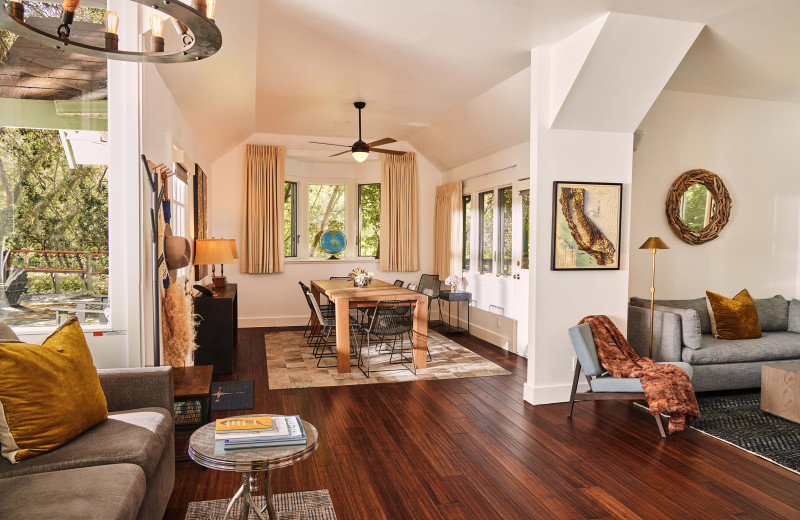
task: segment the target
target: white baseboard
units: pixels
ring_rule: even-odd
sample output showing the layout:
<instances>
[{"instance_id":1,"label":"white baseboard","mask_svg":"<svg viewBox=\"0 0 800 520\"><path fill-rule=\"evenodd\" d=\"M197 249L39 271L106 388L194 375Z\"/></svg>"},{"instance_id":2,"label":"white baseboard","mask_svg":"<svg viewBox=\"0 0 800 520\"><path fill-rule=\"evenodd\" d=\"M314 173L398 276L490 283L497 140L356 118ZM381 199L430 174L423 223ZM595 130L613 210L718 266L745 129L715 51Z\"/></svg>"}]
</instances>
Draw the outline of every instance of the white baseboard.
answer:
<instances>
[{"instance_id":1,"label":"white baseboard","mask_svg":"<svg viewBox=\"0 0 800 520\"><path fill-rule=\"evenodd\" d=\"M540 386L535 386L525 383L523 393L524 400L529 403L536 405L559 403L565 403L569 401L571 390L571 384L562 385ZM585 392L589 391L589 385L584 381L580 381L578 387L577 392Z\"/></svg>"},{"instance_id":2,"label":"white baseboard","mask_svg":"<svg viewBox=\"0 0 800 520\"><path fill-rule=\"evenodd\" d=\"M469 325L470 334L478 338L511 352L516 353L516 351L513 339L505 335L478 325L472 322ZM465 318L458 319L453 317L455 327L457 321L458 327L467 328L467 322ZM441 319L448 320L448 313L442 313Z\"/></svg>"},{"instance_id":3,"label":"white baseboard","mask_svg":"<svg viewBox=\"0 0 800 520\"><path fill-rule=\"evenodd\" d=\"M308 315L304 316L288 316L266 317L256 317L244 318L240 317L238 320L238 328L272 327L305 326L308 322Z\"/></svg>"}]
</instances>

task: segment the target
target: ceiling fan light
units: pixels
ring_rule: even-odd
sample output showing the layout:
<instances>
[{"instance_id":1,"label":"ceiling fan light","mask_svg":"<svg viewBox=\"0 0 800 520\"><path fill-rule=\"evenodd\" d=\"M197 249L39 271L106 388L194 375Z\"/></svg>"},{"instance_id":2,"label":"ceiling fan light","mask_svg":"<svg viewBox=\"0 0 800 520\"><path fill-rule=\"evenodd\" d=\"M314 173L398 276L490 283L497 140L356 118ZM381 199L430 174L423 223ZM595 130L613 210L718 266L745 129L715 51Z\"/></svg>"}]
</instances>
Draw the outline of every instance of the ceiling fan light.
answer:
<instances>
[{"instance_id":1,"label":"ceiling fan light","mask_svg":"<svg viewBox=\"0 0 800 520\"><path fill-rule=\"evenodd\" d=\"M363 141L359 140L352 146L351 151L353 157L358 163L364 162L368 158L369 154L369 147Z\"/></svg>"}]
</instances>

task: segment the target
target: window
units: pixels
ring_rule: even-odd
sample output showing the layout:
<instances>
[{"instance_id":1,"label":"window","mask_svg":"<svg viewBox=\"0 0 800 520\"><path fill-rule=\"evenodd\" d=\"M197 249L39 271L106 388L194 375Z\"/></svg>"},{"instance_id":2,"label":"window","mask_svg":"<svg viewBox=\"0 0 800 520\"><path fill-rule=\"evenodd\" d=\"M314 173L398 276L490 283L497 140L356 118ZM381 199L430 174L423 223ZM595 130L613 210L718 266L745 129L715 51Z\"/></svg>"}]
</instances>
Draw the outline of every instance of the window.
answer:
<instances>
[{"instance_id":1,"label":"window","mask_svg":"<svg viewBox=\"0 0 800 520\"><path fill-rule=\"evenodd\" d=\"M521 259L521 269L529 269L530 262L529 258L530 230L530 190L525 190L521 193L522 205L522 235L523 239Z\"/></svg>"},{"instance_id":2,"label":"window","mask_svg":"<svg viewBox=\"0 0 800 520\"><path fill-rule=\"evenodd\" d=\"M501 253L499 261L500 263L498 272L507 275L511 275L512 263L512 187L508 187L498 190L499 202L498 208L499 212L500 232L498 248Z\"/></svg>"},{"instance_id":3,"label":"window","mask_svg":"<svg viewBox=\"0 0 800 520\"><path fill-rule=\"evenodd\" d=\"M346 185L338 184L309 184L308 189L308 257L325 257L329 254L322 250L320 242L323 232L331 230L338 230L346 233Z\"/></svg>"},{"instance_id":4,"label":"window","mask_svg":"<svg viewBox=\"0 0 800 520\"><path fill-rule=\"evenodd\" d=\"M462 266L463 271L470 271L470 257L471 245L470 241L471 233L471 195L464 195L462 199L463 237Z\"/></svg>"},{"instance_id":5,"label":"window","mask_svg":"<svg viewBox=\"0 0 800 520\"><path fill-rule=\"evenodd\" d=\"M492 266L494 255L494 191L479 193L479 207L480 217L479 244L480 272L484 273L488 273L492 272Z\"/></svg>"},{"instance_id":6,"label":"window","mask_svg":"<svg viewBox=\"0 0 800 520\"><path fill-rule=\"evenodd\" d=\"M104 312L109 300L108 135L108 77L105 59L80 56L80 70L76 72L74 55L29 44L11 32L0 30L0 73L3 107L0 128L0 320L15 329L42 326L51 327L57 324L56 314L83 307L87 311L78 315L83 325L105 324L108 320ZM61 7L46 2L25 2L26 20L38 26L60 16ZM80 6L75 14L75 20L99 29L103 21L103 10Z\"/></svg>"},{"instance_id":7,"label":"window","mask_svg":"<svg viewBox=\"0 0 800 520\"><path fill-rule=\"evenodd\" d=\"M284 257L297 257L297 244L298 240L297 227L297 183L287 181L285 184L284 207Z\"/></svg>"},{"instance_id":8,"label":"window","mask_svg":"<svg viewBox=\"0 0 800 520\"><path fill-rule=\"evenodd\" d=\"M379 252L380 234L380 183L358 185L358 256L373 257L377 256Z\"/></svg>"},{"instance_id":9,"label":"window","mask_svg":"<svg viewBox=\"0 0 800 520\"><path fill-rule=\"evenodd\" d=\"M186 170L179 163L174 163L173 168L175 175L169 177L168 181L167 192L171 202L171 220L170 224L173 234L186 237L190 236L189 231L187 202L188 200L188 176ZM187 266L178 270L177 278L188 276L190 267Z\"/></svg>"}]
</instances>

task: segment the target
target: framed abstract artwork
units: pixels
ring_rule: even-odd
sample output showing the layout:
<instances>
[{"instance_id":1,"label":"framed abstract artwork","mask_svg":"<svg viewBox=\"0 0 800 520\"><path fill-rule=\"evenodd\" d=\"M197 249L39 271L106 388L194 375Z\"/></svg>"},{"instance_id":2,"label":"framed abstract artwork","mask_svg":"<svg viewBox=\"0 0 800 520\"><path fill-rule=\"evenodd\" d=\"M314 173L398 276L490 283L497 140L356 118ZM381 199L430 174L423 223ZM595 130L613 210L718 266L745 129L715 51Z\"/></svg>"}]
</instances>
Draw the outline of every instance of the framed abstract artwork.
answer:
<instances>
[{"instance_id":1,"label":"framed abstract artwork","mask_svg":"<svg viewBox=\"0 0 800 520\"><path fill-rule=\"evenodd\" d=\"M207 205L207 177L199 165L195 164L195 174L193 178L194 227L194 239L204 239L208 238ZM208 275L208 265L195 265L195 280L198 281Z\"/></svg>"},{"instance_id":2,"label":"framed abstract artwork","mask_svg":"<svg viewBox=\"0 0 800 520\"><path fill-rule=\"evenodd\" d=\"M555 181L553 199L553 222L551 270L616 270L620 268L619 258L621 227L622 183L588 183Z\"/></svg>"}]
</instances>

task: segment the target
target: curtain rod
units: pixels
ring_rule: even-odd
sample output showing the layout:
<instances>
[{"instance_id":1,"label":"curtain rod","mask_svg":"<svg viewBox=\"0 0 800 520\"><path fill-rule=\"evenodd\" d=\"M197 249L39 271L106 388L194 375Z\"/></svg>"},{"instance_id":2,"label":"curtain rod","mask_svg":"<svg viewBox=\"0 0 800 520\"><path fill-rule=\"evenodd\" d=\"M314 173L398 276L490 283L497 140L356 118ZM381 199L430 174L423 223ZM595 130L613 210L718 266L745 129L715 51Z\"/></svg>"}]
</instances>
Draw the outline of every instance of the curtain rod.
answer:
<instances>
[{"instance_id":1,"label":"curtain rod","mask_svg":"<svg viewBox=\"0 0 800 520\"><path fill-rule=\"evenodd\" d=\"M499 172L514 168L518 165L517 164L513 164L508 166L497 169L482 173L474 175L473 176L462 179L461 178L462 182L483 176Z\"/></svg>"}]
</instances>

